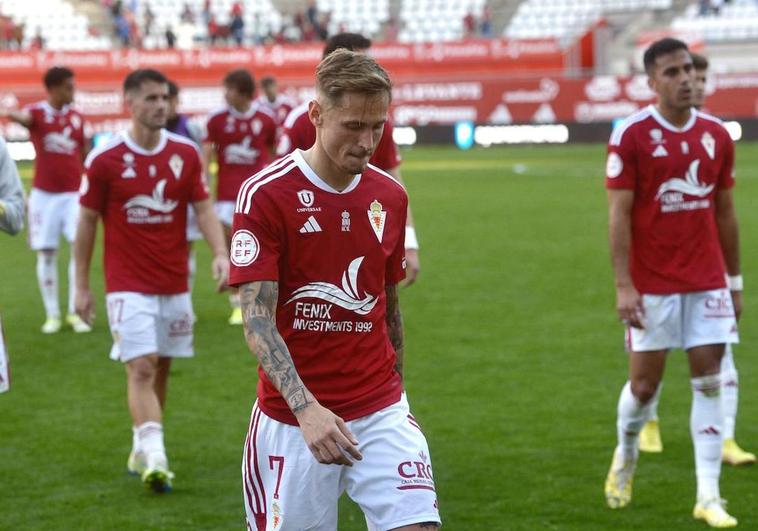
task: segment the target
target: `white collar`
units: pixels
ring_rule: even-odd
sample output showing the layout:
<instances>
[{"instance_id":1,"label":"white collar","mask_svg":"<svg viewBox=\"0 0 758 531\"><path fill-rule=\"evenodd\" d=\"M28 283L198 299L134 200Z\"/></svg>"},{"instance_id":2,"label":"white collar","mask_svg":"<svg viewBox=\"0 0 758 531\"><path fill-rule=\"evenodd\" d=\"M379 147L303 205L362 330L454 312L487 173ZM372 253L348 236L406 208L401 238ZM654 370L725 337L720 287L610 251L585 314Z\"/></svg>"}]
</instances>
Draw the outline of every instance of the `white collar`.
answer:
<instances>
[{"instance_id":1,"label":"white collar","mask_svg":"<svg viewBox=\"0 0 758 531\"><path fill-rule=\"evenodd\" d=\"M126 144L129 149L139 154L148 156L157 154L165 148L167 142L168 136L165 129L160 129L160 139L156 147L151 150L147 150L137 144L130 136L128 131L122 131L121 135L125 144Z\"/></svg>"},{"instance_id":2,"label":"white collar","mask_svg":"<svg viewBox=\"0 0 758 531\"><path fill-rule=\"evenodd\" d=\"M300 170L311 183L318 188L326 192L336 194L346 194L352 191L357 187L361 180L362 174L356 174L350 184L342 191L337 190L318 176L305 160L300 149L296 149L291 155Z\"/></svg>"},{"instance_id":3,"label":"white collar","mask_svg":"<svg viewBox=\"0 0 758 531\"><path fill-rule=\"evenodd\" d=\"M690 130L697 119L698 113L694 107L691 108L690 117L683 127L678 128L665 119L660 113L654 104L650 104L649 107L651 114L656 121L663 127L673 132L681 133Z\"/></svg>"}]
</instances>

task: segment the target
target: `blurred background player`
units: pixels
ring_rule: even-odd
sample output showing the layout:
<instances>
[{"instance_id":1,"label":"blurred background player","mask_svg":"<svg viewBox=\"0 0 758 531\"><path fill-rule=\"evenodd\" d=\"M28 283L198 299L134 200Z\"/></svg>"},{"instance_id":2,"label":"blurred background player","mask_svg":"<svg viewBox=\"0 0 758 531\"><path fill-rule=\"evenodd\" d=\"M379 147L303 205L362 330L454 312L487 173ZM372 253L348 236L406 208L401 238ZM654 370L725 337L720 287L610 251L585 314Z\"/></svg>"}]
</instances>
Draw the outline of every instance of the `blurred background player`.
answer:
<instances>
[{"instance_id":1,"label":"blurred background player","mask_svg":"<svg viewBox=\"0 0 758 531\"><path fill-rule=\"evenodd\" d=\"M57 252L61 235L70 243L74 240L78 213L78 193L83 169L82 162L90 148L90 139L86 138L82 116L71 105L74 99L74 73L66 67L52 67L46 73L43 79L48 99L27 106L21 110L4 111L9 118L27 128L35 150L34 177L29 199L29 241L31 249L37 252L37 278L46 314L46 320L41 329L46 334L57 333L61 328L58 279ZM91 328L77 316L74 310L75 292L75 263L72 252L68 267L68 311L66 322L77 332L90 332Z\"/></svg>"},{"instance_id":2,"label":"blurred background player","mask_svg":"<svg viewBox=\"0 0 758 531\"><path fill-rule=\"evenodd\" d=\"M24 201L24 194L22 185L16 164L8 152L7 145L4 139L0 137L0 230L12 235L19 233L23 227L23 220L25 208Z\"/></svg>"},{"instance_id":3,"label":"blurred background player","mask_svg":"<svg viewBox=\"0 0 758 531\"><path fill-rule=\"evenodd\" d=\"M755 463L756 459L754 454L743 450L737 443L735 437L735 430L738 405L738 374L734 362L732 345L727 343L721 365L721 387L722 405L724 416L724 438L722 450L722 461L735 466ZM660 432L658 413L658 405L662 389L653 398L650 405L650 419L645 424L640 434L639 447L641 451L654 453L662 452L663 448ZM709 64L707 58L699 54L691 53L694 68L693 101L693 106L699 110L703 109L705 98L705 89Z\"/></svg>"},{"instance_id":4,"label":"blurred background player","mask_svg":"<svg viewBox=\"0 0 758 531\"><path fill-rule=\"evenodd\" d=\"M296 102L289 97L278 92L278 85L276 79L271 76L261 78L260 83L262 94L256 100L258 104L269 109L275 117L277 125L281 126L288 115L296 105Z\"/></svg>"},{"instance_id":5,"label":"blurred background player","mask_svg":"<svg viewBox=\"0 0 758 531\"><path fill-rule=\"evenodd\" d=\"M166 123L166 130L184 137L194 142L200 150L202 143L203 133L202 128L192 123L187 116L178 112L179 100L179 87L174 81L168 80L169 96L168 117ZM197 224L194 209L188 205L187 214L187 220L188 262L189 273L188 282L190 291L192 291L196 269L196 257L194 247L194 242L204 238ZM205 170L205 163L203 167Z\"/></svg>"},{"instance_id":6,"label":"blurred background player","mask_svg":"<svg viewBox=\"0 0 758 531\"><path fill-rule=\"evenodd\" d=\"M440 522L434 482L429 472L409 489L397 487L409 468L432 467L426 437L413 419L403 387L404 340L397 285L405 275L404 239L407 196L402 186L388 174L367 164L378 143L391 101L391 83L386 72L368 55L341 49L323 59L316 71L317 99L310 102L309 114L317 129L316 143L305 151L296 150L245 182L237 200L232 247L232 281L241 287L247 344L259 361L258 399L253 407L243 460L243 487L248 529L273 529L282 524L281 530L337 529L337 499L345 491L362 509L370 530L411 531L439 528Z\"/></svg>"},{"instance_id":7,"label":"blurred background player","mask_svg":"<svg viewBox=\"0 0 758 531\"><path fill-rule=\"evenodd\" d=\"M277 129L275 116L266 108L254 102L255 86L253 77L247 70L240 69L228 72L223 82L225 99L227 106L211 114L207 122L203 153L206 165L210 168L211 161L215 158L218 169L216 177L216 212L223 225L228 246L236 197L242 182L262 169L271 161L275 145ZM233 325L243 325L238 293L234 289L229 299L233 310L228 322ZM205 173L210 177L210 169Z\"/></svg>"},{"instance_id":8,"label":"blurred background player","mask_svg":"<svg viewBox=\"0 0 758 531\"><path fill-rule=\"evenodd\" d=\"M285 120L277 146L277 156L283 156L297 149L305 150L313 146L316 136L316 129L309 119L308 112L309 102L305 102L292 110ZM387 172L403 184L400 168L401 159L396 145L393 139L393 130L392 119L388 117L382 136L369 162ZM408 286L415 282L420 270L420 264L418 252L419 247L411 210L409 205L405 240L406 258L407 262L406 277L404 285ZM371 40L359 34L353 33L338 33L327 40L322 54L324 58L337 49L344 49L364 53L371 47Z\"/></svg>"},{"instance_id":9,"label":"blurred background player","mask_svg":"<svg viewBox=\"0 0 758 531\"><path fill-rule=\"evenodd\" d=\"M609 508L623 508L631 502L633 477L638 458L638 434L650 415L649 406L659 388L669 350L681 347L688 355L693 396L689 426L694 447L697 491L693 517L717 528L737 526L737 520L726 512L719 488L723 417L720 394L720 368L725 344L738 342L737 321L742 305L738 228L732 199L734 147L730 136L719 120L693 109L694 64L685 43L667 37L652 44L643 55L650 88L657 94L657 101L623 121L612 133L608 146L606 173L609 209L609 243L615 277L618 316L625 325L629 355L629 379L621 390L617 411L617 441L604 489Z\"/></svg>"},{"instance_id":10,"label":"blurred background player","mask_svg":"<svg viewBox=\"0 0 758 531\"><path fill-rule=\"evenodd\" d=\"M132 119L130 130L119 134L92 152L86 160L87 171L82 189L80 218L75 243L77 261L77 313L89 323L94 317L94 301L89 285L89 273L98 220L102 218L105 230L104 265L108 318L114 341L110 358L125 363L129 408L133 423L133 444L127 465L130 472L140 474L143 482L157 493L170 490L173 474L169 471L163 436L162 416L165 406L168 378L172 358L193 356L193 310L188 288L186 225L187 204L196 210L198 224L214 254L212 269L220 290L228 277L228 251L219 222L215 215L202 174L202 162L195 143L164 130L168 113L169 91L166 78L158 71L147 69L133 71L124 81L125 100Z\"/></svg>"}]
</instances>

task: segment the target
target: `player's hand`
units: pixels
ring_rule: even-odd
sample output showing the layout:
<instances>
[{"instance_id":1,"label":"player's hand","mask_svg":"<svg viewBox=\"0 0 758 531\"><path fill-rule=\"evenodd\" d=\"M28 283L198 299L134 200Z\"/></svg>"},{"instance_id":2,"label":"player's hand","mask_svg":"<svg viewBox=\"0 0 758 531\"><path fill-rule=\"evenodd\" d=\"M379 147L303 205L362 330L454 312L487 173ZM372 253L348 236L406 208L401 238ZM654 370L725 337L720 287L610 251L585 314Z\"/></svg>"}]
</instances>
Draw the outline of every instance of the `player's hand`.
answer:
<instances>
[{"instance_id":1,"label":"player's hand","mask_svg":"<svg viewBox=\"0 0 758 531\"><path fill-rule=\"evenodd\" d=\"M75 299L75 311L84 322L91 326L93 325L95 317L95 308L94 299L89 288L83 289L77 287Z\"/></svg>"},{"instance_id":2,"label":"player's hand","mask_svg":"<svg viewBox=\"0 0 758 531\"><path fill-rule=\"evenodd\" d=\"M634 286L630 285L629 286L617 287L617 300L616 307L620 320L625 324L636 328L643 329L644 325L643 321L644 317L644 310L642 298Z\"/></svg>"},{"instance_id":3,"label":"player's hand","mask_svg":"<svg viewBox=\"0 0 758 531\"><path fill-rule=\"evenodd\" d=\"M226 255L217 255L213 258L212 265L212 272L213 278L216 282L216 289L218 293L228 289L229 272L230 268L229 259Z\"/></svg>"},{"instance_id":4,"label":"player's hand","mask_svg":"<svg viewBox=\"0 0 758 531\"><path fill-rule=\"evenodd\" d=\"M740 319L743 307L743 300L742 291L731 291L732 302L736 318L738 322Z\"/></svg>"},{"instance_id":5,"label":"player's hand","mask_svg":"<svg viewBox=\"0 0 758 531\"><path fill-rule=\"evenodd\" d=\"M406 269L406 277L402 284L403 287L408 287L415 282L420 271L420 263L417 249L405 249Z\"/></svg>"},{"instance_id":6,"label":"player's hand","mask_svg":"<svg viewBox=\"0 0 758 531\"><path fill-rule=\"evenodd\" d=\"M343 420L328 409L314 402L295 414L304 438L311 452L318 462L324 464L336 464L348 466L352 466L354 460L362 460L362 455L357 448L358 442Z\"/></svg>"}]
</instances>

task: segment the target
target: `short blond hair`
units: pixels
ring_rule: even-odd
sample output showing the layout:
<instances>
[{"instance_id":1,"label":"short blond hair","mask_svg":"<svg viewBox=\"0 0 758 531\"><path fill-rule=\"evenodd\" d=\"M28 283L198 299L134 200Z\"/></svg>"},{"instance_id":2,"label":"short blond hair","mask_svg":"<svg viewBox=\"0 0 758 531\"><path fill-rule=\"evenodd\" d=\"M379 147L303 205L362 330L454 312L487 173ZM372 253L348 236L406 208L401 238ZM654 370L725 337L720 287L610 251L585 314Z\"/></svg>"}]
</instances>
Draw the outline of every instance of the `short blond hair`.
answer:
<instances>
[{"instance_id":1,"label":"short blond hair","mask_svg":"<svg viewBox=\"0 0 758 531\"><path fill-rule=\"evenodd\" d=\"M345 49L338 49L333 52L323 59L316 69L316 86L318 94L324 97L329 104L337 104L345 92L349 92L370 95L378 95L386 92L391 102L392 94L392 84L388 74L374 59L364 53L355 52Z\"/></svg>"}]
</instances>

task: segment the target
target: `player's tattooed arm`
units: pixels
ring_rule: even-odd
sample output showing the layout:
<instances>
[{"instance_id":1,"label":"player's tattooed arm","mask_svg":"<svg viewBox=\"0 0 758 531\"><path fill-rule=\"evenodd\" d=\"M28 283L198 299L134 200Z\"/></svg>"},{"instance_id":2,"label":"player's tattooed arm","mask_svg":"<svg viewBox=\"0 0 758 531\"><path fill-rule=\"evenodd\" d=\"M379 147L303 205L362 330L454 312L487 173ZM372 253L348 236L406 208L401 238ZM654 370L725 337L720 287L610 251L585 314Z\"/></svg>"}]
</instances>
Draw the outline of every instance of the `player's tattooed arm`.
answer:
<instances>
[{"instance_id":1,"label":"player's tattooed arm","mask_svg":"<svg viewBox=\"0 0 758 531\"><path fill-rule=\"evenodd\" d=\"M274 281L258 281L241 285L239 291L246 339L251 351L256 354L265 373L287 402L293 413L299 412L314 401L314 397L307 389L297 373L293 360L285 343L277 329L275 320L278 295L278 283Z\"/></svg>"},{"instance_id":2,"label":"player's tattooed arm","mask_svg":"<svg viewBox=\"0 0 758 531\"><path fill-rule=\"evenodd\" d=\"M403 373L404 349L403 323L399 305L398 289L396 284L385 286L386 302L386 319L390 341L393 346L396 353L396 361L395 368L402 379Z\"/></svg>"}]
</instances>

